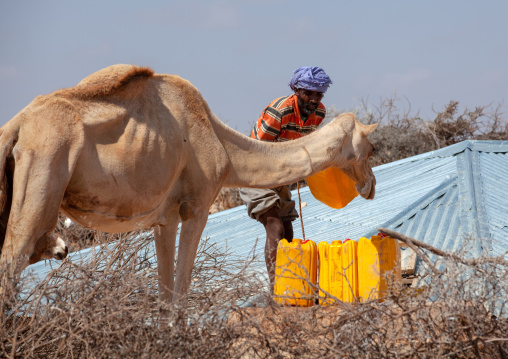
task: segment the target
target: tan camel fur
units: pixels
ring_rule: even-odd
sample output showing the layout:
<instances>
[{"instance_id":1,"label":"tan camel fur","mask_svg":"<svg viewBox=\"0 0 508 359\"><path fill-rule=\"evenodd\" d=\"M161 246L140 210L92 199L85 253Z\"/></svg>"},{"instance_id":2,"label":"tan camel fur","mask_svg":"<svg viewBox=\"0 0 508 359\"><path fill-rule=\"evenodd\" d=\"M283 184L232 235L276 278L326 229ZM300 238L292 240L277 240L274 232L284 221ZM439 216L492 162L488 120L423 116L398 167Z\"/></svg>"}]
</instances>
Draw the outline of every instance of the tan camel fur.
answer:
<instances>
[{"instance_id":1,"label":"tan camel fur","mask_svg":"<svg viewBox=\"0 0 508 359\"><path fill-rule=\"evenodd\" d=\"M215 117L197 89L187 81L175 75L154 74L151 69L127 65L115 65L96 72L73 87L36 98L0 129L0 172L4 178L0 187L1 218L8 218L0 263L13 269L15 278L33 256L39 239L52 233L56 225L59 210L74 221L86 227L106 232L122 232L153 227L158 264L160 298L165 301L185 299L190 285L192 267L200 238L208 217L208 210L222 187L249 187L270 188L294 182L331 166L339 167L354 181L361 196L372 200L375 190L375 178L368 162L373 148L366 137L377 125L361 125L352 114L343 114L321 129L303 138L283 143L272 143L250 139L226 126ZM175 243L179 222L182 222L176 272L174 277Z\"/></svg>"}]
</instances>

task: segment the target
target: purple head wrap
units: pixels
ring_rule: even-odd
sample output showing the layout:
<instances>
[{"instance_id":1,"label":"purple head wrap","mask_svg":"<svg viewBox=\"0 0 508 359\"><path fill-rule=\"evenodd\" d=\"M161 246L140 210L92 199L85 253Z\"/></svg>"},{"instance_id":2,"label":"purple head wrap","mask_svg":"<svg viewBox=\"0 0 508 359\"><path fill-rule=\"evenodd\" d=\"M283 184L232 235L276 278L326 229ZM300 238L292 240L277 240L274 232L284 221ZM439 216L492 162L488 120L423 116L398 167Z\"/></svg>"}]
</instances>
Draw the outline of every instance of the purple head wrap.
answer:
<instances>
[{"instance_id":1,"label":"purple head wrap","mask_svg":"<svg viewBox=\"0 0 508 359\"><path fill-rule=\"evenodd\" d=\"M289 84L289 85L293 91L296 88L301 88L313 91L323 92L324 94L332 82L328 75L324 71L321 67L301 67L294 71L294 74Z\"/></svg>"}]
</instances>

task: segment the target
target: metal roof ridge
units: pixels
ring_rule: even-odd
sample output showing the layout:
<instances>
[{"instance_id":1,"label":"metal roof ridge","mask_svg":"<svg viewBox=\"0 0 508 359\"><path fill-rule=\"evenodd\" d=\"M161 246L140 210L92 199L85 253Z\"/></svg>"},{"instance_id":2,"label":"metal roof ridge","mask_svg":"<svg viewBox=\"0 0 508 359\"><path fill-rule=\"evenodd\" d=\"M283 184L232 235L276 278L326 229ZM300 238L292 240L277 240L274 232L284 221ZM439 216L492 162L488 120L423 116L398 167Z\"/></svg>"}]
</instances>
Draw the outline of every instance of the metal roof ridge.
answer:
<instances>
[{"instance_id":1,"label":"metal roof ridge","mask_svg":"<svg viewBox=\"0 0 508 359\"><path fill-rule=\"evenodd\" d=\"M439 157L448 157L456 155L463 152L467 149L483 152L508 152L508 141L482 140L465 140L458 143L432 151L427 152L395 161L374 167L373 169L380 170L391 167L404 164L408 162L412 162L422 160Z\"/></svg>"},{"instance_id":2,"label":"metal roof ridge","mask_svg":"<svg viewBox=\"0 0 508 359\"><path fill-rule=\"evenodd\" d=\"M482 179L481 181L480 158L478 152L470 149L457 158L457 178L459 193L460 222L464 225L460 227L463 235L470 235L478 239L483 239L487 241L481 241L482 248L492 251L492 237L489 229L487 213L484 204ZM464 226L467 222L469 224L467 228Z\"/></svg>"},{"instance_id":3,"label":"metal roof ridge","mask_svg":"<svg viewBox=\"0 0 508 359\"><path fill-rule=\"evenodd\" d=\"M429 191L424 194L411 204L398 213L394 216L377 227L393 228L401 224L410 217L417 213L417 211L427 206L432 203L435 199L440 197L444 195L452 187L457 185L457 176L451 176ZM367 236L371 236L377 234L377 228L368 233Z\"/></svg>"}]
</instances>

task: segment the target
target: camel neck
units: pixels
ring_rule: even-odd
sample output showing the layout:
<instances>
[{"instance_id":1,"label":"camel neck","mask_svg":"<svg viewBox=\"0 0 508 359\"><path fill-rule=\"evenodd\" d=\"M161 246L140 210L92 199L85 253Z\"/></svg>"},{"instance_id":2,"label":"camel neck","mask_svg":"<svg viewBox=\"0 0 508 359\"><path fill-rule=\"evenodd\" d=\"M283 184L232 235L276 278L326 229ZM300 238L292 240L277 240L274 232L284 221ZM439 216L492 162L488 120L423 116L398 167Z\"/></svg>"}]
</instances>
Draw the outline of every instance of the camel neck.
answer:
<instances>
[{"instance_id":1,"label":"camel neck","mask_svg":"<svg viewBox=\"0 0 508 359\"><path fill-rule=\"evenodd\" d=\"M214 129L229 157L230 166L228 174L224 184L225 187L246 187L269 188L295 182L318 172L330 166L332 160L339 151L345 138L344 132L339 123L333 122L312 134L296 140L278 143L254 140L228 127L214 117L212 121Z\"/></svg>"}]
</instances>

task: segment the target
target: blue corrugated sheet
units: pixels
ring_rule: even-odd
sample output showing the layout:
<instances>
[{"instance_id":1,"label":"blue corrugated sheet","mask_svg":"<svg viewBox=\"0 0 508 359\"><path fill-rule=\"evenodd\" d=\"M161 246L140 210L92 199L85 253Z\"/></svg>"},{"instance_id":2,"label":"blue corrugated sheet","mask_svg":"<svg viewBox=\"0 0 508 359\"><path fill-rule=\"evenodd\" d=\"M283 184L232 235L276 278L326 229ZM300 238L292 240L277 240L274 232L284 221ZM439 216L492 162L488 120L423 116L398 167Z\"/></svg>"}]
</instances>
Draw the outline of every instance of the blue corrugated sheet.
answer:
<instances>
[{"instance_id":1,"label":"blue corrugated sheet","mask_svg":"<svg viewBox=\"0 0 508 359\"><path fill-rule=\"evenodd\" d=\"M376 167L374 171L377 181L375 200L368 201L358 196L343 209L332 209L314 199L308 188L300 189L301 201L306 204L302 211L306 237L317 242L349 238L356 240L363 236L368 237L377 232L378 227L386 227L420 240L445 251L457 251L467 244L470 248L469 256L474 257L484 254L495 256L506 254L508 250L508 141L465 141L445 148ZM226 248L232 253L246 257L254 254L263 259L265 234L263 226L247 216L245 205L209 216L203 235L220 247ZM41 262L30 267L41 275L48 270L48 263ZM294 221L295 237L303 238L300 221ZM292 193L298 204L297 190ZM467 238L476 239L472 243Z\"/></svg>"}]
</instances>

